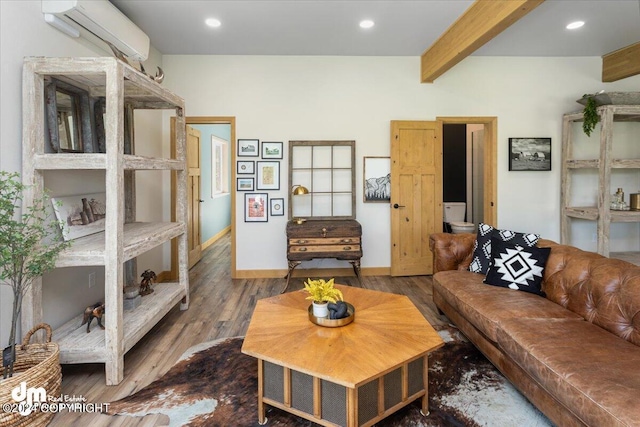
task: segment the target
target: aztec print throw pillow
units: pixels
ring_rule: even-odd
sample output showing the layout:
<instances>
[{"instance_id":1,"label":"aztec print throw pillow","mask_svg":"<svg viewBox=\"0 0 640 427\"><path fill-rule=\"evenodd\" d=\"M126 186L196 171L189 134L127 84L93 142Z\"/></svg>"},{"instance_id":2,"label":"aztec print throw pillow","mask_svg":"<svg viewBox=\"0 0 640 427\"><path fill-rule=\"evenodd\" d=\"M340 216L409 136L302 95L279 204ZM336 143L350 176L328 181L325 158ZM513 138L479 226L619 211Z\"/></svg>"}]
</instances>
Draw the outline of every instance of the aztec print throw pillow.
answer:
<instances>
[{"instance_id":1,"label":"aztec print throw pillow","mask_svg":"<svg viewBox=\"0 0 640 427\"><path fill-rule=\"evenodd\" d=\"M530 234L517 232L506 230L495 229L488 224L480 223L478 227L477 236L474 246L474 252L472 261L469 267L469 271L483 274L487 274L491 261L491 238L495 237L504 242L508 242L513 245L517 245L526 248L535 246L540 237L538 234Z\"/></svg>"}]
</instances>

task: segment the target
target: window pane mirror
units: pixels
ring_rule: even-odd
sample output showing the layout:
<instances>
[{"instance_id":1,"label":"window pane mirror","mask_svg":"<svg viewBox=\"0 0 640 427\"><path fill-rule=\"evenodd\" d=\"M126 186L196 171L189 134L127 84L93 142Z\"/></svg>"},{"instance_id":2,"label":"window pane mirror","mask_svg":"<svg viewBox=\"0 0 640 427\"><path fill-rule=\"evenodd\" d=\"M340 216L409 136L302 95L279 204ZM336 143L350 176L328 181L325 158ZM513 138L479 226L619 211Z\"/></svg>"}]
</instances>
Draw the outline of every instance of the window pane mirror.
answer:
<instances>
[{"instance_id":1,"label":"window pane mirror","mask_svg":"<svg viewBox=\"0 0 640 427\"><path fill-rule=\"evenodd\" d=\"M355 141L289 141L289 214L289 219L355 219ZM309 191L300 191L300 186Z\"/></svg>"},{"instance_id":2,"label":"window pane mirror","mask_svg":"<svg viewBox=\"0 0 640 427\"><path fill-rule=\"evenodd\" d=\"M46 124L50 147L53 152L93 152L93 129L91 117L89 97L87 91L55 79L51 79L47 84L45 90L46 113L47 117Z\"/></svg>"}]
</instances>

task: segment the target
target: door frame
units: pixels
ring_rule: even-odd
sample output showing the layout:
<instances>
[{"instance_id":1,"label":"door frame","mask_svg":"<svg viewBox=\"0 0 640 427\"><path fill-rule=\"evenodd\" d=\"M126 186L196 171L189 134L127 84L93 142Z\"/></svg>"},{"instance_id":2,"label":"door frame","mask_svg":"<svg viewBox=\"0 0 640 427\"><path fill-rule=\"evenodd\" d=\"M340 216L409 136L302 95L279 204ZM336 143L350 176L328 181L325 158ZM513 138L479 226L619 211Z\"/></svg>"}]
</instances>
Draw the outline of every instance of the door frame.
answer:
<instances>
[{"instance_id":1,"label":"door frame","mask_svg":"<svg viewBox=\"0 0 640 427\"><path fill-rule=\"evenodd\" d=\"M497 117L476 117L472 116L466 117L461 117L436 117L436 120L442 121L443 125L448 124L480 124L484 125L485 136L484 140L485 144L483 160L484 168L483 178L484 182L483 215L483 222L494 227L498 227L497 209L498 205L497 194Z\"/></svg>"},{"instance_id":2,"label":"door frame","mask_svg":"<svg viewBox=\"0 0 640 427\"><path fill-rule=\"evenodd\" d=\"M236 263L236 166L236 152L235 147L236 133L235 116L187 116L185 119L185 125L199 124L203 125L212 124L226 124L230 125L230 133L229 150L231 158L231 181L229 184L231 200L231 258L230 274L232 279L237 278ZM171 255L171 277L177 276L177 264L174 259L174 254ZM172 202L172 216L175 209L176 188L172 184L171 204ZM175 144L174 137L171 137L171 147L172 153L175 149ZM175 125L175 117L171 117L171 130ZM171 131L171 135L175 134Z\"/></svg>"}]
</instances>

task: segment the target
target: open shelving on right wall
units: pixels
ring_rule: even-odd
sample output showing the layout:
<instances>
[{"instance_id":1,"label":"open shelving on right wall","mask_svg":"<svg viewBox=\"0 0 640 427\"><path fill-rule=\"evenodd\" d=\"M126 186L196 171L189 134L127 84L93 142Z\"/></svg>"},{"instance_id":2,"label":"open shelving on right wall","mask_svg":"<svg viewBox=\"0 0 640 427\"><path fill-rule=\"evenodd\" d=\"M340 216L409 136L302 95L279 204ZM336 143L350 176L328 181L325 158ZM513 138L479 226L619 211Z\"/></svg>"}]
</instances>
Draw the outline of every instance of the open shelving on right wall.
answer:
<instances>
[{"instance_id":1,"label":"open shelving on right wall","mask_svg":"<svg viewBox=\"0 0 640 427\"><path fill-rule=\"evenodd\" d=\"M588 137L582 132L583 112L564 114L563 125L561 186L561 243L583 247L595 243L599 254L614 258L620 258L640 266L640 210L611 210L612 195L618 188L622 188L625 194L625 202L629 205L629 194L640 192L640 105L602 105L597 108L600 122L592 137ZM596 223L595 233L592 226L584 226L584 222ZM597 136L599 127L599 145L596 141ZM575 242L581 240L581 244Z\"/></svg>"}]
</instances>

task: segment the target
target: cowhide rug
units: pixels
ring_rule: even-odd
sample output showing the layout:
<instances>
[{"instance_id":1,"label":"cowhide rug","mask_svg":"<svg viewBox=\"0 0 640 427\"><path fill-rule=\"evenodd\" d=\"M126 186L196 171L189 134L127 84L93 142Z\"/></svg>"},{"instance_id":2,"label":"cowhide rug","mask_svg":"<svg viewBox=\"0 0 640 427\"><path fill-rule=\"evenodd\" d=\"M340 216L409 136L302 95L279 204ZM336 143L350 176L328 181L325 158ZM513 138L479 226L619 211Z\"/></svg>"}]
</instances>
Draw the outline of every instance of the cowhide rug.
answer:
<instances>
[{"instance_id":1,"label":"cowhide rug","mask_svg":"<svg viewBox=\"0 0 640 427\"><path fill-rule=\"evenodd\" d=\"M136 393L110 404L109 415L141 416L158 413L168 415L171 426L258 426L257 417L257 364L255 359L241 353L242 337L235 337L201 344L188 350L167 374ZM429 355L429 417L420 415L419 401L411 404L375 425L382 427L499 426L552 426L549 420L534 407L485 359L483 355L454 328L445 328L439 331L446 345ZM310 427L316 424L274 408L267 406L268 427Z\"/></svg>"}]
</instances>

